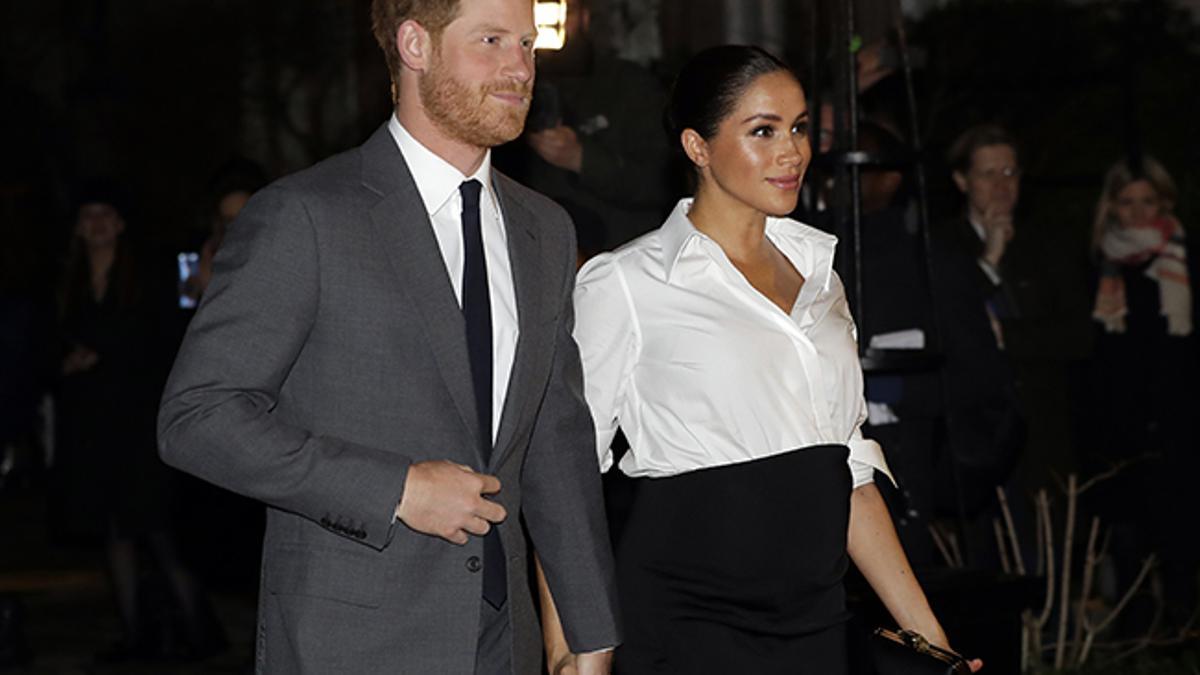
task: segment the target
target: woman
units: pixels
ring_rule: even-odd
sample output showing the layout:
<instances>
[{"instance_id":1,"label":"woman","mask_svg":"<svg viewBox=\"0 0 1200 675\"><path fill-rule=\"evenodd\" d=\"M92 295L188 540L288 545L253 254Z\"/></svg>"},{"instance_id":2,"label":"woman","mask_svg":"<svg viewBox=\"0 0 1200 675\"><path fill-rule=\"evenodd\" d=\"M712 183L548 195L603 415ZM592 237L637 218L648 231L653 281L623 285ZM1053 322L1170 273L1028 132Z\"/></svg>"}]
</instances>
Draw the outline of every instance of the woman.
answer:
<instances>
[{"instance_id":1,"label":"woman","mask_svg":"<svg viewBox=\"0 0 1200 675\"><path fill-rule=\"evenodd\" d=\"M615 658L618 673L844 673L847 668L843 574L852 558L900 624L945 647L948 641L913 576L872 476L876 469L888 473L880 448L858 431L866 416L853 324L841 283L832 269L835 238L782 216L793 211L811 154L807 108L802 86L784 64L758 48L726 46L700 52L679 74L668 106L668 126L695 168L696 198L682 200L661 228L588 263L580 272L576 293L577 332L603 469L611 464L610 442L619 424L632 447L619 466L641 483L616 557L626 637ZM562 663L564 649L551 624L548 641L551 666Z\"/></svg>"},{"instance_id":2,"label":"woman","mask_svg":"<svg viewBox=\"0 0 1200 675\"><path fill-rule=\"evenodd\" d=\"M1184 624L1197 601L1196 574L1200 554L1194 537L1180 537L1174 523L1192 522L1198 515L1190 482L1198 469L1189 419L1195 409L1196 344L1193 335L1195 271L1183 228L1172 213L1177 189L1165 168L1153 158L1145 157L1139 162L1119 161L1108 170L1094 220L1093 248L1100 267L1093 316L1099 323L1094 364L1094 391L1097 419L1092 471L1099 472L1121 462L1130 462L1094 501L1105 522L1113 527L1112 552L1122 590L1132 582L1144 557L1152 551L1159 552L1169 620Z\"/></svg>"},{"instance_id":3,"label":"woman","mask_svg":"<svg viewBox=\"0 0 1200 675\"><path fill-rule=\"evenodd\" d=\"M57 397L56 519L67 533L86 538L104 538L113 592L124 632L119 642L98 656L102 662L115 662L161 655L163 626L154 624L157 618L144 616L143 577L139 569L139 544L145 544L159 564L185 624L182 645L172 655L201 656L218 648L223 639L204 620L198 586L179 558L169 530L170 474L157 457L154 433L158 393L156 327L150 288L131 255L120 198L114 188L99 185L91 187L79 201L61 303L62 356Z\"/></svg>"}]
</instances>

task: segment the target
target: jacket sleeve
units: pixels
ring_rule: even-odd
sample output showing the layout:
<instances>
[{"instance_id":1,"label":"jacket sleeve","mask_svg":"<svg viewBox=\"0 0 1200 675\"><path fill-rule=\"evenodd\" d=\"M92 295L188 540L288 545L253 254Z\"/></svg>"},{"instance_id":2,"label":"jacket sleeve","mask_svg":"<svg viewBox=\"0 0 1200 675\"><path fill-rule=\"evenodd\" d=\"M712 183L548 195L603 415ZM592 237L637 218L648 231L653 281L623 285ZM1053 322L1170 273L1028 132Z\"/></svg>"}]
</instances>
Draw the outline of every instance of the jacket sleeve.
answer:
<instances>
[{"instance_id":1,"label":"jacket sleeve","mask_svg":"<svg viewBox=\"0 0 1200 675\"><path fill-rule=\"evenodd\" d=\"M572 652L581 653L615 647L619 642L614 568L596 461L593 424L585 401L579 353L572 335L573 322L574 240L569 222L562 224L570 238L570 251L563 254L562 288L559 297L562 304L549 383L537 415L522 476L523 512L533 545L540 558Z\"/></svg>"},{"instance_id":2,"label":"jacket sleeve","mask_svg":"<svg viewBox=\"0 0 1200 675\"><path fill-rule=\"evenodd\" d=\"M394 510L400 499L410 460L400 453L368 447L338 438L317 435L297 424L284 421L276 410L292 367L302 353L319 311L320 273L316 229L299 195L274 185L255 196L231 228L215 261L214 277L187 332L163 394L158 421L159 449L164 462L215 484L315 521L333 533L381 550L390 540Z\"/></svg>"}]
</instances>

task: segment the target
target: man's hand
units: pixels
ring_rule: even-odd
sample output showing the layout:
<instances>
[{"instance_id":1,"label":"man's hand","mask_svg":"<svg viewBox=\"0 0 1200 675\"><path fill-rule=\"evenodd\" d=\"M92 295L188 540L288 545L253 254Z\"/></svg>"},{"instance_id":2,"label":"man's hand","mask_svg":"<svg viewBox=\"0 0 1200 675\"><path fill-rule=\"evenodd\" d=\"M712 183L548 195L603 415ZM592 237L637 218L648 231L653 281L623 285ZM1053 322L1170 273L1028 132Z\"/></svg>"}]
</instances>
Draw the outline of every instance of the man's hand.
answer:
<instances>
[{"instance_id":1,"label":"man's hand","mask_svg":"<svg viewBox=\"0 0 1200 675\"><path fill-rule=\"evenodd\" d=\"M448 461L440 460L414 463L409 468L402 499L395 512L398 519L414 530L442 538L458 545L466 544L470 534L484 536L490 529L492 524L501 522L507 517L504 507L483 497L500 492L501 484L497 477L477 473L468 467Z\"/></svg>"},{"instance_id":2,"label":"man's hand","mask_svg":"<svg viewBox=\"0 0 1200 675\"><path fill-rule=\"evenodd\" d=\"M985 234L983 259L994 268L998 268L1008 245L1012 238L1014 233L1012 214L1011 210L991 207L983 215L982 226Z\"/></svg>"},{"instance_id":3,"label":"man's hand","mask_svg":"<svg viewBox=\"0 0 1200 675\"><path fill-rule=\"evenodd\" d=\"M613 657L613 650L604 651L581 654L569 654L550 665L550 675L610 675Z\"/></svg>"},{"instance_id":4,"label":"man's hand","mask_svg":"<svg viewBox=\"0 0 1200 675\"><path fill-rule=\"evenodd\" d=\"M559 126L541 131L526 134L527 141L536 154L548 163L559 168L576 173L581 172L583 156L583 149L575 131L570 127L559 125Z\"/></svg>"}]
</instances>

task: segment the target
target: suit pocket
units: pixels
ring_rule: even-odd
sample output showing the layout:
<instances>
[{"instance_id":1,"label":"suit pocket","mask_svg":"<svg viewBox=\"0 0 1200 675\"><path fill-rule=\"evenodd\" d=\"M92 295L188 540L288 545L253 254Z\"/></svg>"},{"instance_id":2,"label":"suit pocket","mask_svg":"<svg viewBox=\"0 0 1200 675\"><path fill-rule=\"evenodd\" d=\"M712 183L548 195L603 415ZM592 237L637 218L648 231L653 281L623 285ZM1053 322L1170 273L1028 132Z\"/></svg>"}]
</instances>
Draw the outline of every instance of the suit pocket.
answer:
<instances>
[{"instance_id":1,"label":"suit pocket","mask_svg":"<svg viewBox=\"0 0 1200 675\"><path fill-rule=\"evenodd\" d=\"M331 600L367 608L376 608L381 605L384 583L384 568L382 558L375 554L294 545L273 547L267 551L266 587L270 593L278 595L297 595Z\"/></svg>"}]
</instances>

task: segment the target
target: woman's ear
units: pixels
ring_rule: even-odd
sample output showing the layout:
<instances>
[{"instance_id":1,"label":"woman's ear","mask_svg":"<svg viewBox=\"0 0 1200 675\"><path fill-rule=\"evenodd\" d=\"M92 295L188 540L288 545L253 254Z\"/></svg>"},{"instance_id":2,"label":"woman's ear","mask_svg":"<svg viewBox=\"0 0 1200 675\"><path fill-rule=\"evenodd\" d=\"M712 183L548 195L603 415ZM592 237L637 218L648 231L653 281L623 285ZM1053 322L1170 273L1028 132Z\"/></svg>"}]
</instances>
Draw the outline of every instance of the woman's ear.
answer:
<instances>
[{"instance_id":1,"label":"woman's ear","mask_svg":"<svg viewBox=\"0 0 1200 675\"><path fill-rule=\"evenodd\" d=\"M398 27L396 37L398 53L403 64L411 70L422 71L429 66L432 56L432 40L427 30L419 23L411 19L405 21Z\"/></svg>"},{"instance_id":2,"label":"woman's ear","mask_svg":"<svg viewBox=\"0 0 1200 675\"><path fill-rule=\"evenodd\" d=\"M700 169L707 167L709 163L709 149L707 141L695 130L689 128L681 131L680 141L685 153L693 164Z\"/></svg>"}]
</instances>

